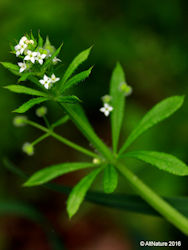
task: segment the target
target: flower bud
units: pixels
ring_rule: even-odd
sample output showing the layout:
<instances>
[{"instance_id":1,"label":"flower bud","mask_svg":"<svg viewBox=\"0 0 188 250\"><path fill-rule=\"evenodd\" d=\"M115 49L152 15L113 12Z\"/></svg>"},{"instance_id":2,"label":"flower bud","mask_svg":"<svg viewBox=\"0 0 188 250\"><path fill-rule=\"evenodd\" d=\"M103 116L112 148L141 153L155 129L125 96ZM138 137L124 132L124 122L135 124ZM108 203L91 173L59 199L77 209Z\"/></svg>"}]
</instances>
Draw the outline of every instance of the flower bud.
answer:
<instances>
[{"instance_id":1,"label":"flower bud","mask_svg":"<svg viewBox=\"0 0 188 250\"><path fill-rule=\"evenodd\" d=\"M112 99L110 95L105 95L101 98L104 104L105 103L109 103L111 100Z\"/></svg>"},{"instance_id":2,"label":"flower bud","mask_svg":"<svg viewBox=\"0 0 188 250\"><path fill-rule=\"evenodd\" d=\"M123 83L121 83L119 88L121 89L119 90L125 94L125 96L127 96L131 95L132 91L133 91L131 86L127 85L126 81L125 83L124 81Z\"/></svg>"},{"instance_id":3,"label":"flower bud","mask_svg":"<svg viewBox=\"0 0 188 250\"><path fill-rule=\"evenodd\" d=\"M32 156L34 153L34 148L32 144L27 142L25 143L24 143L22 148L23 152L25 152L27 155Z\"/></svg>"},{"instance_id":4,"label":"flower bud","mask_svg":"<svg viewBox=\"0 0 188 250\"><path fill-rule=\"evenodd\" d=\"M100 164L101 162L102 161L98 158L93 158L93 163L96 164Z\"/></svg>"},{"instance_id":5,"label":"flower bud","mask_svg":"<svg viewBox=\"0 0 188 250\"><path fill-rule=\"evenodd\" d=\"M42 106L36 110L36 115L39 117L44 117L42 116L46 115L47 111L47 108L44 106Z\"/></svg>"},{"instance_id":6,"label":"flower bud","mask_svg":"<svg viewBox=\"0 0 188 250\"><path fill-rule=\"evenodd\" d=\"M25 120L26 122L27 118L26 116L16 116L15 118L14 116L13 122L14 126L18 127L22 127L26 125Z\"/></svg>"}]
</instances>

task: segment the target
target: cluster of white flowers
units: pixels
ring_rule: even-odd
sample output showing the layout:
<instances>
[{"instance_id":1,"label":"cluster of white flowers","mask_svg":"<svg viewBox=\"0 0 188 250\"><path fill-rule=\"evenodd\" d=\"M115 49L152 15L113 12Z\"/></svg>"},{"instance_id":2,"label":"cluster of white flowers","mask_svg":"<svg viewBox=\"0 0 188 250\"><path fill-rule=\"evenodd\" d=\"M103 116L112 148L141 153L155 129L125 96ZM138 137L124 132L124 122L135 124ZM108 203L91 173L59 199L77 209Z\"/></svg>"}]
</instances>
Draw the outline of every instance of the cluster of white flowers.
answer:
<instances>
[{"instance_id":1,"label":"cluster of white flowers","mask_svg":"<svg viewBox=\"0 0 188 250\"><path fill-rule=\"evenodd\" d=\"M46 75L44 75L43 79L39 80L40 83L47 89L51 88L53 84L54 83L60 80L60 78L55 76L55 74L52 74L51 77L49 77Z\"/></svg>"},{"instance_id":2,"label":"cluster of white flowers","mask_svg":"<svg viewBox=\"0 0 188 250\"><path fill-rule=\"evenodd\" d=\"M23 36L20 40L18 44L14 47L15 51L17 57L21 56L23 58L23 62L18 62L19 70L20 74L21 73L32 66L32 64L38 63L41 65L43 64L45 59L52 57L53 50L55 50L56 49L52 46L51 46L49 41L48 39L48 43L47 47L45 44L44 48L36 48L36 41L32 40L30 40L25 36ZM40 83L47 89L48 89L53 86L51 85L54 83L60 80L60 78L56 77L53 73L50 78L46 75L44 75L43 79L39 80ZM55 64L62 61L59 58L55 57L52 60L53 64Z\"/></svg>"},{"instance_id":3,"label":"cluster of white flowers","mask_svg":"<svg viewBox=\"0 0 188 250\"><path fill-rule=\"evenodd\" d=\"M34 41L32 40L28 40L26 36L23 36L20 40L18 44L15 46L16 55L18 58L18 56L23 54L29 44L34 44Z\"/></svg>"}]
</instances>

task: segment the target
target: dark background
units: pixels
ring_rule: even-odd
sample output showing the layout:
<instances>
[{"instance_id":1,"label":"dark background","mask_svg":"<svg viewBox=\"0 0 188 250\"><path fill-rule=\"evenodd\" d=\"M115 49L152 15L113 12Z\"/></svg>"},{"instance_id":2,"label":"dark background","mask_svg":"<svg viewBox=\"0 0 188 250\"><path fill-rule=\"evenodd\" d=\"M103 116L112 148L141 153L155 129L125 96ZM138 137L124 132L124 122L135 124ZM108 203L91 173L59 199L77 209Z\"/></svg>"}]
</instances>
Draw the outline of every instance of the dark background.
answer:
<instances>
[{"instance_id":1,"label":"dark background","mask_svg":"<svg viewBox=\"0 0 188 250\"><path fill-rule=\"evenodd\" d=\"M143 0L115 1L97 0L93 1L79 0L61 0L46 1L42 0L22 1L0 0L0 61L7 61L16 62L15 56L10 54L10 44L32 30L36 36L39 29L44 38L47 34L51 41L57 48L63 40L64 44L60 57L63 63L62 72L76 54L94 44L94 47L88 61L81 68L88 68L91 64L95 66L89 79L73 90L83 101L83 105L95 129L105 142L110 146L110 122L98 111L102 104L100 98L108 92L110 76L116 61L120 61L126 73L127 82L133 87L133 94L128 98L121 142L146 111L159 101L168 96L187 94L188 67L187 1L176 0L156 1ZM0 174L0 202L11 200L30 204L47 216L60 236L61 240L67 249L117 249L138 249L140 239L155 240L181 240L185 247L185 238L170 224L159 218L115 210L84 203L76 216L69 222L65 207L66 196L38 188L25 188L21 187L22 181L18 177L5 170L1 163ZM2 160L6 156L29 175L36 170L55 163L88 159L51 138L36 146L34 157L29 157L22 153L21 148L24 142L36 139L41 133L29 127L15 128L12 123L14 115L11 111L24 101L25 97L10 93L1 87L0 96L0 156ZM184 106L176 114L147 133L136 142L132 148L157 150L171 153L188 163L187 151L188 125L187 113L188 101L186 97ZM14 215L2 215L0 219L0 249L5 250L13 249L36 250L50 249L48 241L41 227L27 219ZM173 176L159 171L148 165L137 162L130 162L130 167L149 185L157 192L162 195L179 196L187 195L187 178ZM90 146L70 122L68 126L61 127L58 132L85 146ZM16 84L17 78L1 67L0 72L0 85ZM84 175L84 171L60 177L60 183L71 186L75 183ZM55 106L49 106L48 118L51 122L61 115L59 108ZM122 177L117 192L130 193L133 191ZM42 123L35 115L34 109L26 114L31 118ZM95 182L94 188L102 190L102 184L100 179Z\"/></svg>"}]
</instances>

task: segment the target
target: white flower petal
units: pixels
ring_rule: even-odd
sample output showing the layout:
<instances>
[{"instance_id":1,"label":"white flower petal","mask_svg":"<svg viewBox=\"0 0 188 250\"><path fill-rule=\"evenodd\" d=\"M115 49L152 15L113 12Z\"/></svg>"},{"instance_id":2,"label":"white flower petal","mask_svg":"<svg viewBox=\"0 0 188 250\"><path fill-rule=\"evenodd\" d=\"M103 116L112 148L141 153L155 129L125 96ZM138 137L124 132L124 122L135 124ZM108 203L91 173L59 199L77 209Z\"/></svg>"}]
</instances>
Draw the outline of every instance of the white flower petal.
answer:
<instances>
[{"instance_id":1,"label":"white flower petal","mask_svg":"<svg viewBox=\"0 0 188 250\"><path fill-rule=\"evenodd\" d=\"M28 55L27 54L24 58L24 60L30 60L30 56Z\"/></svg>"},{"instance_id":2,"label":"white flower petal","mask_svg":"<svg viewBox=\"0 0 188 250\"><path fill-rule=\"evenodd\" d=\"M38 81L43 85L44 85L44 80L42 79Z\"/></svg>"}]
</instances>

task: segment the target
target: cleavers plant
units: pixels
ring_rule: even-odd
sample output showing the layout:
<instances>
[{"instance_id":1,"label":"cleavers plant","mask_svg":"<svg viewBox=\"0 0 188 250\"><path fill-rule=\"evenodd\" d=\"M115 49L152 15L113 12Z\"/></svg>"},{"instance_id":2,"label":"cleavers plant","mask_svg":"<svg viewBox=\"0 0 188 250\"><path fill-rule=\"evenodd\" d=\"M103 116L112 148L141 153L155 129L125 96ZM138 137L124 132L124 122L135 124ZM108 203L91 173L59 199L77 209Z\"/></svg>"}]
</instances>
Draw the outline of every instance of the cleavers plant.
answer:
<instances>
[{"instance_id":1,"label":"cleavers plant","mask_svg":"<svg viewBox=\"0 0 188 250\"><path fill-rule=\"evenodd\" d=\"M62 45L56 50L47 37L45 44L39 33L36 40L31 33L21 38L19 42L15 47L11 47L12 51L18 58L24 60L17 65L7 62L1 62L3 66L19 77L18 84L5 86L9 90L16 93L25 94L35 97L30 99L13 112L20 113L24 113L34 106L47 101L51 101L55 102L62 107L62 111L66 114L56 122L51 125L47 119L46 114L47 110L43 106L37 109L36 114L44 119L46 126L44 126L28 119L24 116L16 116L13 123L18 126L22 126L28 124L42 131L43 135L31 143L25 143L22 150L29 155L33 154L35 145L49 136L51 136L70 147L92 158L90 162L72 162L62 163L45 168L34 173L24 184L25 187L29 187L44 184L61 175L74 171L87 168L92 168L90 173L83 178L72 190L68 198L67 205L68 214L70 218L77 212L88 190L99 173L103 172L103 186L105 194L114 192L118 184L118 174L121 174L132 185L136 192L143 199L159 213L186 235L188 235L188 219L157 194L133 173L124 163L127 157L135 158L175 175L184 176L188 175L188 166L176 157L166 153L151 151L127 151L128 147L142 134L147 130L156 124L167 118L182 106L184 100L184 96L173 96L166 99L157 104L147 113L128 137L120 148L119 143L120 133L123 121L126 98L132 92L132 88L127 85L124 73L120 64L118 63L113 71L111 79L109 95L103 96L104 107L99 110L107 116L110 114L111 118L112 140L112 149L108 148L100 138L96 134L89 122L80 104L80 99L72 95L66 95L67 90L87 78L91 74L92 67L82 72L75 74L74 73L78 66L88 58L91 48L84 51L74 58L61 77L56 77L54 71L57 64L62 62L57 56L59 55ZM54 131L56 127L67 122L68 120L72 121L80 131L94 147L94 151L85 148L61 136ZM31 87L24 86L20 83L27 80L32 83Z\"/></svg>"}]
</instances>

